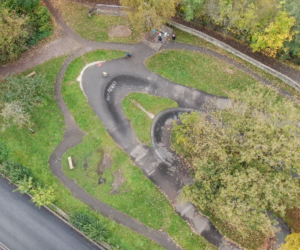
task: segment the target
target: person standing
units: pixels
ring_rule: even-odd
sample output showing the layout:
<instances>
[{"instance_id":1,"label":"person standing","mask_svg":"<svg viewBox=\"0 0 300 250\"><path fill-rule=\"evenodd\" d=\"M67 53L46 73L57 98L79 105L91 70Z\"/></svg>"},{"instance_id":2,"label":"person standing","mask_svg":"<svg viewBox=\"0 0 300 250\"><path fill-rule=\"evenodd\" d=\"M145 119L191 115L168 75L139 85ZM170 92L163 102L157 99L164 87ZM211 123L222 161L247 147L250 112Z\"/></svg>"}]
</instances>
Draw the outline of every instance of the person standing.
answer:
<instances>
[{"instance_id":1,"label":"person standing","mask_svg":"<svg viewBox=\"0 0 300 250\"><path fill-rule=\"evenodd\" d=\"M176 35L177 34L173 33L172 38L173 41L175 41L176 37Z\"/></svg>"},{"instance_id":2,"label":"person standing","mask_svg":"<svg viewBox=\"0 0 300 250\"><path fill-rule=\"evenodd\" d=\"M160 36L158 36L158 38L159 42L164 43L162 41L162 37Z\"/></svg>"}]
</instances>

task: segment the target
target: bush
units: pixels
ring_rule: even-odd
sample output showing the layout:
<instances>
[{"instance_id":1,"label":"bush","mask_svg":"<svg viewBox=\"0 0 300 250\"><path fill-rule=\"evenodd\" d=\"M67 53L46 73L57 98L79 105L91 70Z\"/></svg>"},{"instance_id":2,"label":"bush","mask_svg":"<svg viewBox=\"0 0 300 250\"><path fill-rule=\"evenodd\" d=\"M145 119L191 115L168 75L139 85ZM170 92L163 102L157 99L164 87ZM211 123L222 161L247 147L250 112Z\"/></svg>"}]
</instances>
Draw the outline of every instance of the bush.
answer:
<instances>
[{"instance_id":1,"label":"bush","mask_svg":"<svg viewBox=\"0 0 300 250\"><path fill-rule=\"evenodd\" d=\"M30 32L30 38L28 41L28 45L32 46L42 39L52 34L52 27L50 21L51 20L50 13L46 7L42 6L37 6L32 12L28 14L29 18Z\"/></svg>"},{"instance_id":2,"label":"bush","mask_svg":"<svg viewBox=\"0 0 300 250\"><path fill-rule=\"evenodd\" d=\"M0 164L5 161L7 160L9 153L9 151L5 143L0 141Z\"/></svg>"},{"instance_id":3,"label":"bush","mask_svg":"<svg viewBox=\"0 0 300 250\"><path fill-rule=\"evenodd\" d=\"M100 242L104 241L107 236L107 231L105 227L102 223L102 222L98 220L93 217L83 213L75 213L71 215L70 220L71 224L73 225L89 237L89 238L98 242Z\"/></svg>"},{"instance_id":4,"label":"bush","mask_svg":"<svg viewBox=\"0 0 300 250\"><path fill-rule=\"evenodd\" d=\"M4 177L8 177L10 178L12 183L17 183L18 181L22 181L25 179L29 179L30 177L34 179L34 176L30 168L27 167L20 164L8 161L4 161L2 164L2 166L0 168L0 172Z\"/></svg>"},{"instance_id":5,"label":"bush","mask_svg":"<svg viewBox=\"0 0 300 250\"><path fill-rule=\"evenodd\" d=\"M21 77L15 76L11 76L7 77L1 85L0 92L0 105L6 103L18 102L21 108L26 112L32 111L34 107L42 103L44 99L46 99L52 95L52 87L46 79L44 75L39 74L33 77L19 76Z\"/></svg>"},{"instance_id":6,"label":"bush","mask_svg":"<svg viewBox=\"0 0 300 250\"><path fill-rule=\"evenodd\" d=\"M25 14L23 13L29 12L36 7L40 5L40 0L0 0L0 4L3 1L5 6L16 11L20 14Z\"/></svg>"}]
</instances>

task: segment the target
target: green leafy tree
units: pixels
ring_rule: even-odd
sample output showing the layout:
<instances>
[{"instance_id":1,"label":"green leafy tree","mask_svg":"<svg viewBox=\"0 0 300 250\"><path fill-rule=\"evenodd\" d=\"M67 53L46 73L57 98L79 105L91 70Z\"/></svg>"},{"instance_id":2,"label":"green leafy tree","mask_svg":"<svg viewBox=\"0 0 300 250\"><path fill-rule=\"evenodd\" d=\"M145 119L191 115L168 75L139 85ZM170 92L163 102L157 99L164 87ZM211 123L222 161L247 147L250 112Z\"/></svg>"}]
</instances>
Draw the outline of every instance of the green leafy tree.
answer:
<instances>
[{"instance_id":1,"label":"green leafy tree","mask_svg":"<svg viewBox=\"0 0 300 250\"><path fill-rule=\"evenodd\" d=\"M29 35L26 27L28 18L26 17L17 15L14 11L11 11L7 8L5 8L0 5L0 64L6 63L19 57L21 53L27 49L26 42Z\"/></svg>"},{"instance_id":2,"label":"green leafy tree","mask_svg":"<svg viewBox=\"0 0 300 250\"><path fill-rule=\"evenodd\" d=\"M195 16L195 12L196 10L200 10L204 4L205 0L182 0L183 3L185 7L185 18L187 21L191 21L194 17Z\"/></svg>"},{"instance_id":3,"label":"green leafy tree","mask_svg":"<svg viewBox=\"0 0 300 250\"><path fill-rule=\"evenodd\" d=\"M142 31L148 31L152 29L160 28L168 20L175 15L176 0L120 0L121 3L127 11L132 24L137 30Z\"/></svg>"},{"instance_id":4,"label":"green leafy tree","mask_svg":"<svg viewBox=\"0 0 300 250\"><path fill-rule=\"evenodd\" d=\"M4 5L10 9L16 10L19 13L24 14L24 12L29 12L35 8L36 7L40 5L40 0L0 0L0 4L2 2Z\"/></svg>"},{"instance_id":5,"label":"green leafy tree","mask_svg":"<svg viewBox=\"0 0 300 250\"><path fill-rule=\"evenodd\" d=\"M216 217L228 223L244 235L250 230L258 230L267 235L272 234L272 218L268 216L267 209L284 216L286 209L295 206L300 207L299 193L300 194L299 180L293 176L300 173L300 152L299 123L300 111L291 100L278 100L278 96L269 88L258 85L244 92L235 91L229 94L232 103L223 110L218 110L212 105L207 106L204 114L196 113L182 115L182 125L174 125L175 150L188 160L193 167L195 183L183 189L183 196L194 204L202 211L208 210Z\"/></svg>"},{"instance_id":6,"label":"green leafy tree","mask_svg":"<svg viewBox=\"0 0 300 250\"><path fill-rule=\"evenodd\" d=\"M25 51L28 47L33 45L45 37L51 34L52 32L51 18L50 13L46 7L40 5L40 0L0 0L0 64L4 64L19 57L21 53Z\"/></svg>"}]
</instances>

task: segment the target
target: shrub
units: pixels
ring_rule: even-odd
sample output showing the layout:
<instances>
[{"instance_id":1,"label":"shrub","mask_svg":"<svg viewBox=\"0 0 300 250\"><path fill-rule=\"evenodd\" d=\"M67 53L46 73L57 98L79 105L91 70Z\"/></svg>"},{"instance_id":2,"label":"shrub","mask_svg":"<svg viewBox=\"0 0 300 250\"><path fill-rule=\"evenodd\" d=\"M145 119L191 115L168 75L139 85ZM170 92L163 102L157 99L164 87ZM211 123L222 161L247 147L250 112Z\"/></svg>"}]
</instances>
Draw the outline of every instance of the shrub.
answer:
<instances>
[{"instance_id":1,"label":"shrub","mask_svg":"<svg viewBox=\"0 0 300 250\"><path fill-rule=\"evenodd\" d=\"M102 222L98 220L93 217L83 213L75 213L71 215L70 220L71 224L73 225L89 237L89 238L98 242L100 242L104 241L107 236L107 231L105 227L102 223Z\"/></svg>"},{"instance_id":2,"label":"shrub","mask_svg":"<svg viewBox=\"0 0 300 250\"><path fill-rule=\"evenodd\" d=\"M3 130L12 125L22 126L24 125L28 127L31 125L29 112L33 111L33 108L41 104L48 98L52 95L52 87L49 83L45 78L45 76L39 74L34 77L29 78L24 76L16 77L18 76L10 76L4 79L6 80L1 84L0 93L0 115L3 119L2 130Z\"/></svg>"},{"instance_id":3,"label":"shrub","mask_svg":"<svg viewBox=\"0 0 300 250\"><path fill-rule=\"evenodd\" d=\"M0 91L0 103L7 103L18 102L21 108L26 112L32 111L32 109L42 103L44 99L47 99L52 93L52 87L46 79L44 75L39 74L33 77L19 76L10 76L5 79L1 86Z\"/></svg>"},{"instance_id":4,"label":"shrub","mask_svg":"<svg viewBox=\"0 0 300 250\"><path fill-rule=\"evenodd\" d=\"M46 7L42 6L37 6L32 12L28 14L29 18L30 32L30 40L29 38L28 43L31 47L32 46L42 39L52 34L52 27L50 21L51 20L50 13Z\"/></svg>"},{"instance_id":5,"label":"shrub","mask_svg":"<svg viewBox=\"0 0 300 250\"><path fill-rule=\"evenodd\" d=\"M16 183L19 181L23 181L24 179L28 179L27 180L31 177L34 181L34 176L30 168L27 167L20 164L8 161L4 161L6 162L3 162L1 167L0 168L0 173L3 174L4 177L8 177L10 178L12 183Z\"/></svg>"},{"instance_id":6,"label":"shrub","mask_svg":"<svg viewBox=\"0 0 300 250\"><path fill-rule=\"evenodd\" d=\"M9 151L5 143L0 141L0 164L5 161L7 160L9 153Z\"/></svg>"}]
</instances>

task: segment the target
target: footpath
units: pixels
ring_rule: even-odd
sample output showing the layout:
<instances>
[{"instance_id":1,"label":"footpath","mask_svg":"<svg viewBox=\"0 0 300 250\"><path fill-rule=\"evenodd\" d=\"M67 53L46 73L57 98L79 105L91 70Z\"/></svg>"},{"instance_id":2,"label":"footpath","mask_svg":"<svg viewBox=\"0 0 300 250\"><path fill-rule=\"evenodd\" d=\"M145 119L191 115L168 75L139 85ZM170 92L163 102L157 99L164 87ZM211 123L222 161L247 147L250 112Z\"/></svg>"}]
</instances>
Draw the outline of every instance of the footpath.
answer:
<instances>
[{"instance_id":1,"label":"footpath","mask_svg":"<svg viewBox=\"0 0 300 250\"><path fill-rule=\"evenodd\" d=\"M120 82L134 82L132 78L125 79L124 74L137 73L143 79L148 91L153 91L178 102L181 107L198 108L202 99L206 101L214 96L198 91L198 101L188 98L194 94L192 90L174 83L165 80L146 69L143 63L149 56L153 55L154 51L143 44L102 43L84 40L73 31L64 21L48 0L43 0L59 26L63 29L65 36L52 42L30 61L25 61L6 67L0 67L0 78L13 73L20 73L57 56L69 54L60 71L56 82L54 92L56 100L63 114L66 126L63 140L50 157L49 163L52 173L68 188L72 191L73 195L87 204L105 216L149 238L169 250L183 249L164 232L151 229L140 222L96 199L67 177L62 169L61 160L64 154L68 149L77 145L85 135L79 128L64 101L61 92L62 80L67 68L72 61L83 54L100 49L105 49L131 51L135 56L125 63L120 59L104 65L110 73L110 78L102 86L109 86L111 77L119 77ZM134 134L130 125L126 122L120 109L121 98L111 110L118 110L118 112L106 112L105 107L110 104L101 99L103 105L99 105L105 109L96 108L98 96L90 95L88 99L95 112L106 126L107 130L124 151L128 153L145 174L151 180L166 193L171 201L177 205L177 212L192 225L195 231L199 233L220 249L224 250L235 249L242 249L232 244L219 233L209 221L196 216L194 220L189 217L188 212L197 211L189 204L178 205L176 198L183 185L175 182L172 178L168 181L164 181L167 177L164 164L155 154L153 150L143 147ZM246 67L229 58L211 50L196 46L177 43L163 44L162 49L183 49L201 52L218 58L250 75L268 86L273 84ZM157 80L166 88L159 91L150 88L156 85ZM97 74L92 68L88 68L85 77L89 78L92 74ZM281 94L291 98L288 92L280 90ZM220 105L226 104L226 98L220 98ZM117 121L122 121L122 126L117 129ZM91 93L101 93L92 89ZM121 114L121 117L116 117L115 114ZM86 85L84 88L94 88ZM124 130L128 133L118 133ZM122 69L116 72L115 68ZM181 96L182 100L175 97ZM125 141L123 136L128 136ZM93 83L87 80L88 84Z\"/></svg>"}]
</instances>

